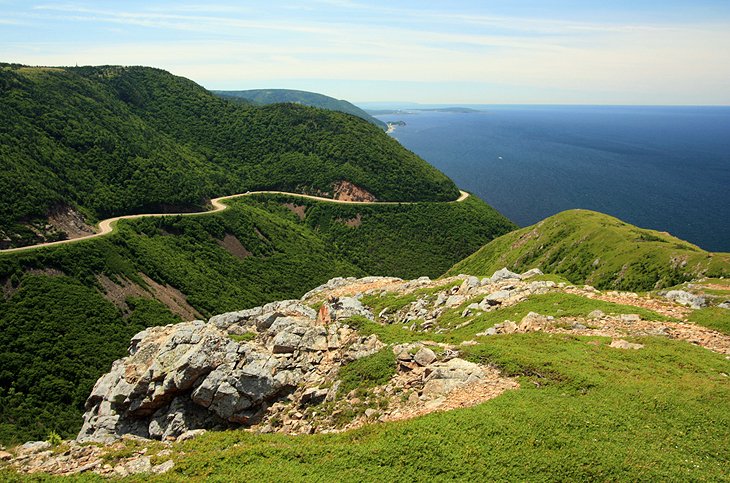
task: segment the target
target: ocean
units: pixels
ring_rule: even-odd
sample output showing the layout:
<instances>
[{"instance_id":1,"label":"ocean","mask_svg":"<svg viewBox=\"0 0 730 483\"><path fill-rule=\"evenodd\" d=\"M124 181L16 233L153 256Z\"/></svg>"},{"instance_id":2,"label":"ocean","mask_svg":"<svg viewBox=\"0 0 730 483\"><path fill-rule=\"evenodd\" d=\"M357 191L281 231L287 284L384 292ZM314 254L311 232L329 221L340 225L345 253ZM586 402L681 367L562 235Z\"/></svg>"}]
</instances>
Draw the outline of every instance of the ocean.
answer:
<instances>
[{"instance_id":1,"label":"ocean","mask_svg":"<svg viewBox=\"0 0 730 483\"><path fill-rule=\"evenodd\" d=\"M479 112L412 111L376 116L385 121L404 121L406 126L397 126L392 136L453 179L460 187L477 195L520 226L527 226L563 210L581 208L604 212L641 227L666 231L708 250L730 252L730 107L519 106L479 106Z\"/></svg>"}]
</instances>

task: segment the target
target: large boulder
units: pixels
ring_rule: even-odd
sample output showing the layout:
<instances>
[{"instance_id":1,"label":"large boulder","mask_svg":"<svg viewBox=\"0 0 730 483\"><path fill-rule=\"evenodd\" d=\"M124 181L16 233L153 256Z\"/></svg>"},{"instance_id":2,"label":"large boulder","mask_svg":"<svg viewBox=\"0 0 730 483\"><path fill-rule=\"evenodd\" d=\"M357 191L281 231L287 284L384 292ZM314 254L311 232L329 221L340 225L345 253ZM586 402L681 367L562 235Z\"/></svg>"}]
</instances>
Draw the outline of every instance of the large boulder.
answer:
<instances>
[{"instance_id":1,"label":"large boulder","mask_svg":"<svg viewBox=\"0 0 730 483\"><path fill-rule=\"evenodd\" d=\"M480 366L457 357L445 362L437 362L432 364L426 368L425 379L425 383L422 391L424 396L429 397L434 397L448 393L455 389L484 378L484 372Z\"/></svg>"},{"instance_id":2,"label":"large boulder","mask_svg":"<svg viewBox=\"0 0 730 483\"><path fill-rule=\"evenodd\" d=\"M500 281L513 279L516 280L520 280L522 275L512 272L506 268L502 268L494 273L489 279L491 283L501 282Z\"/></svg>"},{"instance_id":3,"label":"large boulder","mask_svg":"<svg viewBox=\"0 0 730 483\"><path fill-rule=\"evenodd\" d=\"M320 384L326 374L332 374L335 361L348 361L374 353L383 346L376 336L359 337L355 331L342 324L332 323L328 326L318 325L315 311L297 301L286 301L211 318L209 323L196 321L146 329L133 337L127 357L114 362L111 371L98 380L87 401L83 425L77 439L83 441L110 442L128 433L145 438L164 439L178 436L195 429L221 429L256 423L270 404L287 396L301 386ZM235 342L225 331L232 326L248 325L257 333L255 339L247 342ZM254 326L263 316L274 319L260 330ZM358 308L357 304L345 304L347 308Z\"/></svg>"}]
</instances>

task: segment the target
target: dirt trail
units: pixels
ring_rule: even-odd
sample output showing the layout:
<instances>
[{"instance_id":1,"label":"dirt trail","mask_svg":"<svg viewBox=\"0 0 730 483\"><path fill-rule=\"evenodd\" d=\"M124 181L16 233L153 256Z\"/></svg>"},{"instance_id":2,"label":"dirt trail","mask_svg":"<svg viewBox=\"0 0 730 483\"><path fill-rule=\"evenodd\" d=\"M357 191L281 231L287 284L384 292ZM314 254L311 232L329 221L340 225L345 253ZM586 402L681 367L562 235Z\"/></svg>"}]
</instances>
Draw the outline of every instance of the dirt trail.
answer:
<instances>
[{"instance_id":1,"label":"dirt trail","mask_svg":"<svg viewBox=\"0 0 730 483\"><path fill-rule=\"evenodd\" d=\"M89 239L103 236L113 232L115 223L120 220L150 217L181 216L195 216L211 214L225 210L228 206L222 202L238 197L267 194L285 195L327 202L345 204L361 204L365 205L384 204L398 205L399 204L414 204L419 202L377 201L349 201L295 193L279 191L248 191L250 192L225 196L212 199L211 203L214 209L202 212L184 213L144 214L126 215L105 219L99 222L96 233L71 239L43 243L34 245L0 250L0 254L18 252L65 244L73 243ZM469 197L469 193L460 190L460 197L456 200L447 203L461 202Z\"/></svg>"}]
</instances>

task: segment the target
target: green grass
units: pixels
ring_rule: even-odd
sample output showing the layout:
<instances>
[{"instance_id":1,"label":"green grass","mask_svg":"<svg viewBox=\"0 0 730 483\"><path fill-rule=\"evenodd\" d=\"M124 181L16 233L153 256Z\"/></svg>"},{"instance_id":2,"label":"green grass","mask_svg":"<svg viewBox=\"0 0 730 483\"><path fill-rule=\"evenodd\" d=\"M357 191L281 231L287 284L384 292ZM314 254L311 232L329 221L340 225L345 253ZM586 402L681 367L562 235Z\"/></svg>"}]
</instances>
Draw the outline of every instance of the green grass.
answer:
<instances>
[{"instance_id":1,"label":"green grass","mask_svg":"<svg viewBox=\"0 0 730 483\"><path fill-rule=\"evenodd\" d=\"M253 340L256 338L257 334L253 332L247 332L243 334L229 334L229 338L235 341L236 342L245 342Z\"/></svg>"},{"instance_id":2,"label":"green grass","mask_svg":"<svg viewBox=\"0 0 730 483\"><path fill-rule=\"evenodd\" d=\"M385 347L376 353L351 362L341 367L339 371L339 378L342 382L339 389L340 394L346 394L356 389L365 389L377 386L386 383L396 372L395 356L389 347Z\"/></svg>"},{"instance_id":3,"label":"green grass","mask_svg":"<svg viewBox=\"0 0 730 483\"><path fill-rule=\"evenodd\" d=\"M730 336L730 310L717 307L708 307L692 311L688 318L688 321L700 325L716 330Z\"/></svg>"},{"instance_id":4,"label":"green grass","mask_svg":"<svg viewBox=\"0 0 730 483\"><path fill-rule=\"evenodd\" d=\"M452 267L446 274L464 273L481 276L489 275L503 266L518 272L537 267L548 273L560 275L574 283L587 283L601 289L643 291L672 286L700 276L730 276L730 253L710 253L665 233L639 228L607 215L586 210L569 210L550 217L537 224L510 233L494 240L474 254Z\"/></svg>"},{"instance_id":5,"label":"green grass","mask_svg":"<svg viewBox=\"0 0 730 483\"><path fill-rule=\"evenodd\" d=\"M403 329L401 324L381 324L360 316L353 316L345 322L357 330L361 335L368 336L374 334L383 342L387 344L394 344L412 342L423 340L424 334ZM433 340L440 340L439 334L429 334L429 338Z\"/></svg>"}]
</instances>

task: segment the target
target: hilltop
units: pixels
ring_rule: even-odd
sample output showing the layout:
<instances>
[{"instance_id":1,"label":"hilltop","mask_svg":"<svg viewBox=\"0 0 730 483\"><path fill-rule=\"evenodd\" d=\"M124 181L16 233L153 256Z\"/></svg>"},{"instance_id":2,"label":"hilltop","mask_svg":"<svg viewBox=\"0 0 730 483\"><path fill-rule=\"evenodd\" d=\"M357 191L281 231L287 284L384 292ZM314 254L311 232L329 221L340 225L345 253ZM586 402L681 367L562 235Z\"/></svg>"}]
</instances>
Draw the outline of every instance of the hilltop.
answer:
<instances>
[{"instance_id":1,"label":"hilltop","mask_svg":"<svg viewBox=\"0 0 730 483\"><path fill-rule=\"evenodd\" d=\"M368 122L345 114L293 104L278 104L259 107L225 101L191 81L154 68L109 66L69 68L32 67L0 64L0 160L5 168L0 175L0 188L4 194L0 203L0 242L3 247L25 245L89 232L96 219L116 215L145 212L200 210L209 198L251 190L268 189L335 196L345 191L378 200L403 201L449 201L459 197L458 189L447 177Z\"/></svg>"},{"instance_id":2,"label":"hilltop","mask_svg":"<svg viewBox=\"0 0 730 483\"><path fill-rule=\"evenodd\" d=\"M574 283L586 283L602 289L646 291L670 286L700 277L730 277L730 254L709 252L667 233L640 228L605 214L586 210L569 210L547 218L539 223L507 234L494 240L449 270L449 274L468 273L482 276L503 267L518 271L537 266L547 273L559 274Z\"/></svg>"},{"instance_id":3,"label":"hilltop","mask_svg":"<svg viewBox=\"0 0 730 483\"><path fill-rule=\"evenodd\" d=\"M383 129L387 127L386 123L377 119L353 104L345 100L339 100L322 94L306 91L286 89L255 89L251 90L241 90L227 91L219 90L211 92L223 98L240 99L244 99L256 104L263 105L279 103L294 103L341 112L353 115L363 119Z\"/></svg>"}]
</instances>

